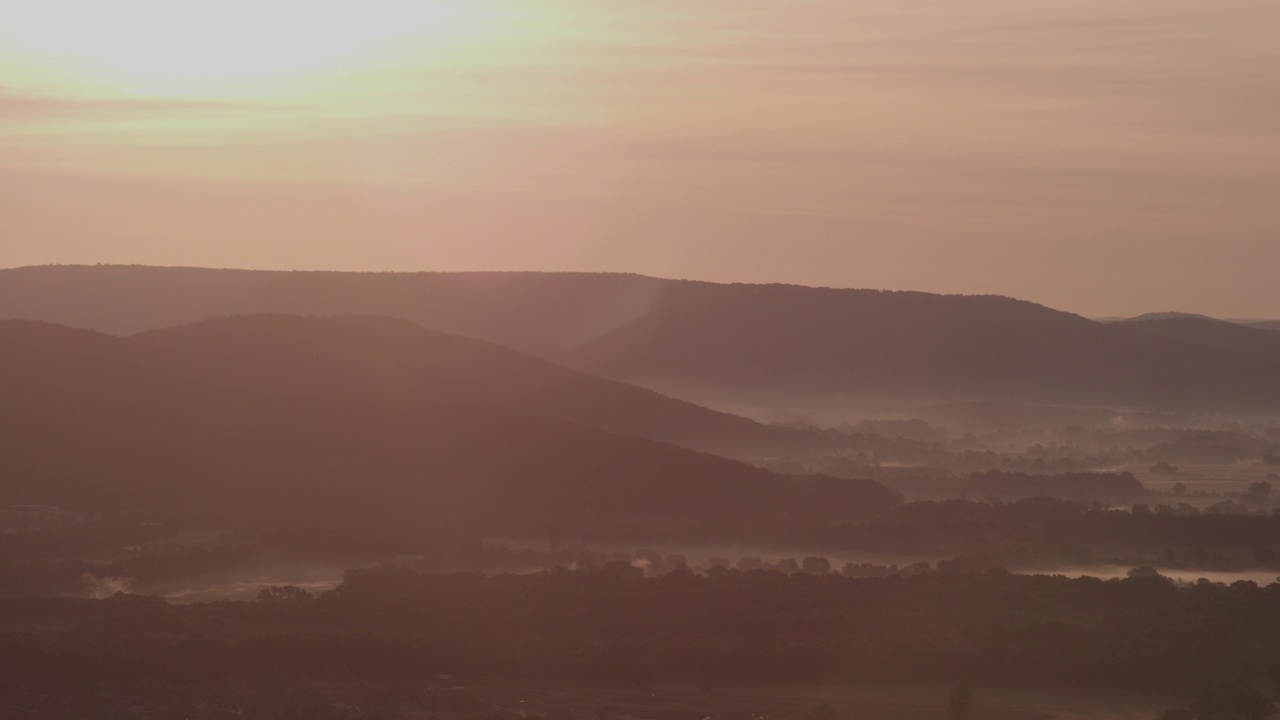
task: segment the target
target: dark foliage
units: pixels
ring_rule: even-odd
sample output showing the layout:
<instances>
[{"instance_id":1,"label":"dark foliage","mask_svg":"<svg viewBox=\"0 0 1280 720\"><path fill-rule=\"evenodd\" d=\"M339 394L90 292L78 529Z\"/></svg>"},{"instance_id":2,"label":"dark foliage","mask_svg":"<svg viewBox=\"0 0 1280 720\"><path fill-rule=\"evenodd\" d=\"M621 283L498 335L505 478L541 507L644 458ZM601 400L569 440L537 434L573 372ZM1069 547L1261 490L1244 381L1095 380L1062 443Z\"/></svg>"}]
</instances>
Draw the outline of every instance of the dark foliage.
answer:
<instances>
[{"instance_id":1,"label":"dark foliage","mask_svg":"<svg viewBox=\"0 0 1280 720\"><path fill-rule=\"evenodd\" d=\"M924 574L910 578L850 579L836 576L725 570L706 577L679 571L648 580L624 563L594 571L497 576L420 574L397 568L351 571L339 589L318 597L286 590L265 594L259 601L172 606L159 599L121 595L104 601L0 600L0 612L11 631L0 640L0 675L24 681L161 678L211 681L245 675L262 677L339 670L372 679L423 677L446 672L462 679L493 678L619 683L798 683L923 680L1190 690L1205 680L1253 682L1280 667L1280 584L1264 588L1248 583L1178 587L1160 577L1140 577L1111 581L1003 574ZM1204 707L1250 701L1221 694L1201 699Z\"/></svg>"}]
</instances>

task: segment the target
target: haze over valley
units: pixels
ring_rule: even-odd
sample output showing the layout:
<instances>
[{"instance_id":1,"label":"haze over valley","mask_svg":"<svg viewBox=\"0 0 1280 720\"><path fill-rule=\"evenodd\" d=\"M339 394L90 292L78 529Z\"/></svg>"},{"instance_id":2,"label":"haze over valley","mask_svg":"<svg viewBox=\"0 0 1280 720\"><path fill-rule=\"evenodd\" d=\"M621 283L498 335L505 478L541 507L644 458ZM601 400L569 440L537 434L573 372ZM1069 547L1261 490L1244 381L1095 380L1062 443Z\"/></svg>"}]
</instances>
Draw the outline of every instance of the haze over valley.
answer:
<instances>
[{"instance_id":1,"label":"haze over valley","mask_svg":"<svg viewBox=\"0 0 1280 720\"><path fill-rule=\"evenodd\" d=\"M1069 666L1022 654L1013 673L979 645L957 644L939 665L906 639L944 612L928 600L938 592L994 593L1002 599L948 608L970 635L1023 592L1049 593L1080 627L1105 637L1113 619L1096 611L1109 603L1173 602L1178 621L1134 625L1138 633L1173 632L1198 617L1197 594L1271 593L1280 570L1280 413L1280 333L1238 323L1182 315L1103 323L1010 298L668 281L632 275L275 273L171 268L88 266L0 270L0 357L1 593L9 599L10 630L39 633L41 649L9 644L0 659L34 680L63 682L67 698L124 658L68 662L70 619L37 621L47 596L110 604L143 594L164 598L145 613L207 613L217 600L306 612L276 628L281 645L260 673L308 673L332 665L379 683L410 673L460 669L480 684L470 702L492 707L494 675L572 683L807 683L973 679L992 687L1039 686L1065 673L1076 688L1159 689L1170 703L1241 645L1234 635L1197 639L1204 649L1155 673L1149 651L1108 666L1082 648ZM446 640L423 615L401 636L373 617L340 621L393 663L351 662L358 652L317 628L395 601L421 614L439 591L493 603L530 594L587 609L589 586L625 588L643 618L683 583L690 620L726 597L757 604L784 579L803 605L886 592L924 615L878 615L882 640L856 632L785 673L770 659L739 666L682 644L707 641L679 633L661 649L625 636L588 668L548 647L525 659L472 639ZM203 675L157 636L131 634L106 608L98 630L141 648L122 677L158 672L176 689ZM563 621L547 616L527 626L515 606L491 605L479 616L430 615L464 627L501 627L525 644L591 642L567 632L539 634ZM238 655L253 636L220 633L213 656ZM715 635L729 655L745 652L752 634ZM294 643L310 643L323 664L300 666ZM895 661L872 672L873 647L890 647ZM1241 669L1216 692L1239 692L1252 670ZM439 692L424 686L410 693L430 707ZM1014 591L1010 571L1042 585ZM703 702L762 704L733 694ZM786 642L815 642L788 629Z\"/></svg>"},{"instance_id":2,"label":"haze over valley","mask_svg":"<svg viewBox=\"0 0 1280 720\"><path fill-rule=\"evenodd\" d=\"M1068 676L1072 687L1158 691L1166 705L1242 647L1235 635L1196 639L1203 649L1161 669L1145 643L1108 665L1092 654L1016 655L1019 671L928 624L950 613L967 638L1027 591L1056 598L1039 623L1066 614L1100 643L1114 620L1097 610L1111 603L1164 603L1179 620L1137 623L1133 632L1163 634L1197 621L1201 594L1269 598L1280 570L1279 333L1242 323L1179 315L1101 322L1008 298L669 281L632 275L490 273L343 274L88 266L0 270L0 417L1 593L8 598L8 629L30 631L49 596L103 604L102 624L130 597L160 597L145 613L207 613L227 599L250 611L291 608L272 662L253 672L312 672L332 664L375 682L444 667L474 678L477 708L500 702L493 669L542 682L607 683L784 684L977 680L994 696ZM548 615L527 626L514 606L491 605L478 616L415 615L408 636L396 638L375 618L341 620L393 662L350 664L355 650L307 624L340 612L353 619L389 601L421 614L441 591L471 602L535 595L584 609L594 603L580 592L623 591L639 608L607 610L644 618L677 591L691 622L706 602L764 603L782 581L807 613L841 596L840 625L869 612L888 634L876 640L859 630L784 673L766 659L740 665L680 644L705 641L678 634L662 649L623 634L590 671L550 647L535 652L541 671L497 646L439 635L428 616L471 627L501 627L524 643L579 643ZM123 674L160 672L176 688L202 675L156 636L92 625L122 641L143 643ZM72 688L105 676L96 659L67 664L71 631L41 630L43 666ZM766 701L732 693L705 700L796 712L798 697ZM949 646L950 660L928 660L908 630ZM886 593L918 613L887 616L868 598ZM210 652L236 654L255 639L231 633ZM930 599L938 593L980 593L945 610ZM305 641L324 659L313 667L288 649ZM754 635L714 635L731 656ZM9 645L5 662L26 664L32 650ZM875 663L868 643L892 649L892 663ZM425 685L410 693L429 706L442 700ZM790 641L816 647L808 635L779 630Z\"/></svg>"}]
</instances>

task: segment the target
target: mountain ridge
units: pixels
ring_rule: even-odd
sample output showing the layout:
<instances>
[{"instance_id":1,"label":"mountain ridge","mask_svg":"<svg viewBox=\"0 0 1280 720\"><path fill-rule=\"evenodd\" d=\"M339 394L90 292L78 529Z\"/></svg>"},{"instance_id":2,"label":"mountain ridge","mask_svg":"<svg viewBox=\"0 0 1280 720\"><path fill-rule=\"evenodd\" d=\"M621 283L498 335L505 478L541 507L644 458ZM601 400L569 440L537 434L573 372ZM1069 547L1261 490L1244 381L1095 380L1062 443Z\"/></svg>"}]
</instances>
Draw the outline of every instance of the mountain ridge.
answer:
<instances>
[{"instance_id":1,"label":"mountain ridge","mask_svg":"<svg viewBox=\"0 0 1280 720\"><path fill-rule=\"evenodd\" d=\"M1128 323L1106 324L1025 301L990 295L946 296L920 292L821 288L776 284L721 284L606 273L365 273L147 268L143 266L47 267L0 273L0 316L33 317L117 332L181 324L209 317L267 312L313 315L382 315L409 320L432 329L503 345L590 373L659 390L704 404L707 397L763 406L784 397L817 402L898 401L986 401L1197 408L1280 408L1280 369L1236 347L1147 332Z\"/></svg>"}]
</instances>

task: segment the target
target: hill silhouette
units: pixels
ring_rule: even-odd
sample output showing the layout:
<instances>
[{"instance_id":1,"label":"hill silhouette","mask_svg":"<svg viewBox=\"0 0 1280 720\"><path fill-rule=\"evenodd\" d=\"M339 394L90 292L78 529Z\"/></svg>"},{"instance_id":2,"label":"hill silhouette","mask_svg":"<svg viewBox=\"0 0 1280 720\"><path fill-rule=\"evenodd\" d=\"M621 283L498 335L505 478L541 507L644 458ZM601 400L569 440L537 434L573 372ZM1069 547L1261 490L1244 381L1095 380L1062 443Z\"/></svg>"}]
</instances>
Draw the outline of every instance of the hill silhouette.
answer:
<instances>
[{"instance_id":1,"label":"hill silhouette","mask_svg":"<svg viewBox=\"0 0 1280 720\"><path fill-rule=\"evenodd\" d=\"M654 441L610 433L557 420L477 407L401 403L366 397L257 391L193 379L185 370L172 370L160 355L131 340L42 323L0 321L0 478L0 503L53 503L81 511L116 509L184 511L214 516L226 521L468 529L472 531L538 531L553 523L598 523L661 518L689 518L728 523L791 515L814 519L861 515L894 504L898 496L876 483L818 478L785 478L748 465Z\"/></svg>"},{"instance_id":2,"label":"hill silhouette","mask_svg":"<svg viewBox=\"0 0 1280 720\"><path fill-rule=\"evenodd\" d=\"M1280 364L1280 332L1216 319L1186 316L1171 318L1129 321L1127 326L1155 335L1193 342L1203 347L1228 351L1240 357L1253 358L1260 364Z\"/></svg>"},{"instance_id":3,"label":"hill silhouette","mask_svg":"<svg viewBox=\"0 0 1280 720\"><path fill-rule=\"evenodd\" d=\"M235 386L328 395L368 396L392 400L484 407L552 417L613 432L664 440L725 455L758 456L774 453L839 450L849 439L836 433L767 425L660 395L654 391L603 379L498 345L426 329L405 320L373 317L304 317L277 313L214 319L140 334L133 339L162 358L167 365Z\"/></svg>"},{"instance_id":4,"label":"hill silhouette","mask_svg":"<svg viewBox=\"0 0 1280 720\"><path fill-rule=\"evenodd\" d=\"M370 273L278 272L132 267L40 267L0 271L0 316L35 318L126 334L216 316L261 312L329 315L368 314L407 319L433 329L502 344L596 374L694 397L769 402L782 398L986 401L1187 406L1280 406L1280 368L1240 349L1147 331L1130 323L1104 324L1027 302L992 296L944 296L925 293L830 289L780 285L726 285L615 274L561 273Z\"/></svg>"},{"instance_id":5,"label":"hill silhouette","mask_svg":"<svg viewBox=\"0 0 1280 720\"><path fill-rule=\"evenodd\" d=\"M1201 314L1178 311L1162 311L1145 313L1135 316L1109 319L1112 322L1137 322L1154 321L1176 319L1187 319L1216 320L1216 318Z\"/></svg>"}]
</instances>

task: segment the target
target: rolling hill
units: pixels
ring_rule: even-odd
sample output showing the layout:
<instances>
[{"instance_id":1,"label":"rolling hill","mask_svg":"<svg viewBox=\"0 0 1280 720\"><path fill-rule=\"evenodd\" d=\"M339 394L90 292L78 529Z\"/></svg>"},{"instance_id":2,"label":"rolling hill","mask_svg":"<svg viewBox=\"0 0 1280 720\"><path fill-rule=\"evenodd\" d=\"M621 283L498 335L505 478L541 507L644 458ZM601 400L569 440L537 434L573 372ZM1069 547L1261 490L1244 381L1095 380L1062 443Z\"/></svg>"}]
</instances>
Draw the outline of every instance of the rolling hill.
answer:
<instances>
[{"instance_id":1,"label":"rolling hill","mask_svg":"<svg viewBox=\"0 0 1280 720\"><path fill-rule=\"evenodd\" d=\"M1236 356L1255 359L1260 364L1280 364L1280 332L1262 328L1237 324L1232 322L1207 318L1187 316L1161 319L1135 320L1126 323L1127 327L1155 335L1191 342L1207 348L1230 352Z\"/></svg>"},{"instance_id":2,"label":"rolling hill","mask_svg":"<svg viewBox=\"0 0 1280 720\"><path fill-rule=\"evenodd\" d=\"M725 285L614 274L554 273L369 273L273 272L108 266L104 267L41 267L0 271L0 316L41 319L116 333L128 333L219 316L259 312L330 315L367 314L403 318L437 330L501 344L595 374L692 398L766 405L797 402L882 401L1009 401L1042 403L1274 408L1280 405L1280 367L1239 348L1147 331L1130 323L1106 324L1010 298L769 285Z\"/></svg>"},{"instance_id":3,"label":"rolling hill","mask_svg":"<svg viewBox=\"0 0 1280 720\"><path fill-rule=\"evenodd\" d=\"M310 317L270 314L216 319L138 334L132 339L163 359L166 365L230 385L250 388L490 408L550 417L618 433L663 440L719 454L746 457L803 452L848 450L850 438L831 432L765 425L670 398L646 389L592 376L498 345L426 329L401 319L350 316Z\"/></svg>"},{"instance_id":4,"label":"rolling hill","mask_svg":"<svg viewBox=\"0 0 1280 720\"><path fill-rule=\"evenodd\" d=\"M875 483L821 478L785 478L748 465L654 441L610 433L557 420L478 407L396 402L377 398L255 390L195 379L138 342L44 323L0 321L0 473L1 503L51 503L82 511L155 509L208 515L226 522L446 528L469 531L539 531L554 523L599 525L659 518L709 523L745 523L791 516L815 519L862 515L897 503L897 495Z\"/></svg>"}]
</instances>

